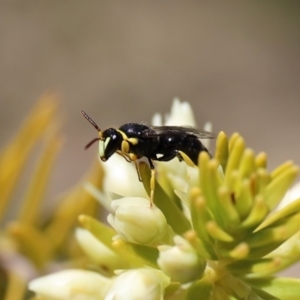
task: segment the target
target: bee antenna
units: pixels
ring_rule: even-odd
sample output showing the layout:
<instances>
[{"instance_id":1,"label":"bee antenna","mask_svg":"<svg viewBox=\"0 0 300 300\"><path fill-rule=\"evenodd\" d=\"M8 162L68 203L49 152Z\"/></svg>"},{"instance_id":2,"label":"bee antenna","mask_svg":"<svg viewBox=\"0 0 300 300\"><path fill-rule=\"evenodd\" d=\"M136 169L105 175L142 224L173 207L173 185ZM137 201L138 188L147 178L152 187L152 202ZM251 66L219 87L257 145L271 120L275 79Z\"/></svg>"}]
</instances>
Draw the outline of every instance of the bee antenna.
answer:
<instances>
[{"instance_id":1,"label":"bee antenna","mask_svg":"<svg viewBox=\"0 0 300 300\"><path fill-rule=\"evenodd\" d=\"M92 140L86 145L84 149L86 150L92 145L96 142L102 139L98 137L99 138L96 138Z\"/></svg>"},{"instance_id":2,"label":"bee antenna","mask_svg":"<svg viewBox=\"0 0 300 300\"><path fill-rule=\"evenodd\" d=\"M88 113L86 113L82 110L81 109L81 114L83 115L86 120L88 120L88 122L92 124L95 129L99 132L101 132L101 130L98 126L87 114Z\"/></svg>"}]
</instances>

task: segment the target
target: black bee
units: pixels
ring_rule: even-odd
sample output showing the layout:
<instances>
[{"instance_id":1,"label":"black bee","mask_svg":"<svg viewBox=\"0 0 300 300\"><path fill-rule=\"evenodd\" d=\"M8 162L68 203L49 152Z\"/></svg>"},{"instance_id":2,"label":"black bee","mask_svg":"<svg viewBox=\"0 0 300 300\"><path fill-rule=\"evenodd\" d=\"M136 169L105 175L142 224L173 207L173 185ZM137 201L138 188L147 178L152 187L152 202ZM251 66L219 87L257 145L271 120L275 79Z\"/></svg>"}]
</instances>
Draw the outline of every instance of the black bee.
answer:
<instances>
[{"instance_id":1,"label":"black bee","mask_svg":"<svg viewBox=\"0 0 300 300\"><path fill-rule=\"evenodd\" d=\"M204 131L200 131L192 127L172 126L147 126L143 124L133 123L127 123L121 126L119 129L111 128L102 131L94 121L83 111L81 111L82 115L95 127L98 132L99 136L86 145L85 149L89 148L92 144L99 140L99 153L100 159L104 162L108 160L110 156L116 153L124 157L129 162L134 161L140 182L141 178L137 163L138 159L144 157L148 159L151 170L151 174L150 187L151 191L150 198L152 206L155 186L155 168L152 161L169 161L176 157L181 161L184 160L189 164L193 164L197 165L200 151L208 151L199 139L211 139L216 137L212 133Z\"/></svg>"}]
</instances>

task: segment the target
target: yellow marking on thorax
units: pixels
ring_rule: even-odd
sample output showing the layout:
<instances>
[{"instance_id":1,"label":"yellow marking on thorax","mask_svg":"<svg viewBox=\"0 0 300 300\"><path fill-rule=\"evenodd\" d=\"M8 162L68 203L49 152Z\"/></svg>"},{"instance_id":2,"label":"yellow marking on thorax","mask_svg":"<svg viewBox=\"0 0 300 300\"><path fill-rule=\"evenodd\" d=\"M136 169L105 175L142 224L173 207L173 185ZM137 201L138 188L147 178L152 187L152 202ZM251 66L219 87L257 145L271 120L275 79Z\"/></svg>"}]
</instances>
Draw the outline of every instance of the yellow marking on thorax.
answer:
<instances>
[{"instance_id":1,"label":"yellow marking on thorax","mask_svg":"<svg viewBox=\"0 0 300 300\"><path fill-rule=\"evenodd\" d=\"M137 138L128 138L127 140L130 144L135 145L137 145L139 141Z\"/></svg>"},{"instance_id":2,"label":"yellow marking on thorax","mask_svg":"<svg viewBox=\"0 0 300 300\"><path fill-rule=\"evenodd\" d=\"M125 154L128 154L130 151L130 145L137 145L138 143L138 139L136 138L128 138L126 134L122 131L121 130L117 130L122 136L123 140L121 146L121 152Z\"/></svg>"},{"instance_id":3,"label":"yellow marking on thorax","mask_svg":"<svg viewBox=\"0 0 300 300\"><path fill-rule=\"evenodd\" d=\"M122 136L123 140L128 140L128 138L126 134L122 131L121 130L117 130Z\"/></svg>"},{"instance_id":4,"label":"yellow marking on thorax","mask_svg":"<svg viewBox=\"0 0 300 300\"><path fill-rule=\"evenodd\" d=\"M131 144L133 145L137 145L138 143L138 139L133 137L129 138L128 137L123 131L119 130L117 130L122 136L123 140L127 141Z\"/></svg>"}]
</instances>

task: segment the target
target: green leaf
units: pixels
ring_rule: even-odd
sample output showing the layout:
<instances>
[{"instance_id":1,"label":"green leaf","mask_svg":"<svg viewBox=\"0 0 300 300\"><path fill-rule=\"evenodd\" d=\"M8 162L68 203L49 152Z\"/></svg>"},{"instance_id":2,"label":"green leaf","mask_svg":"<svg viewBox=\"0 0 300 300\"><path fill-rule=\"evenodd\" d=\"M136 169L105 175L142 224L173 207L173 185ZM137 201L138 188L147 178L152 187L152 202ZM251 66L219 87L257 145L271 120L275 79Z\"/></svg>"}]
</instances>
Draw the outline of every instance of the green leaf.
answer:
<instances>
[{"instance_id":1,"label":"green leaf","mask_svg":"<svg viewBox=\"0 0 300 300\"><path fill-rule=\"evenodd\" d=\"M298 232L286 241L271 253L266 256L266 258L275 259L276 263L273 267L273 273L274 273L278 272L299 261L300 259L300 242L299 244L300 236L300 232Z\"/></svg>"},{"instance_id":2,"label":"green leaf","mask_svg":"<svg viewBox=\"0 0 300 300\"><path fill-rule=\"evenodd\" d=\"M271 210L272 209L273 209L283 197L293 182L297 175L298 175L299 171L298 167L292 165L285 168L280 172L277 175L277 172L275 173L276 175L272 180L265 190L266 200Z\"/></svg>"},{"instance_id":3,"label":"green leaf","mask_svg":"<svg viewBox=\"0 0 300 300\"><path fill-rule=\"evenodd\" d=\"M230 182L231 180L231 175L232 171L237 170L239 166L241 158L244 152L245 147L245 143L242 137L238 136L234 142L232 146L227 164L225 175L225 182L227 186L231 186Z\"/></svg>"},{"instance_id":4,"label":"green leaf","mask_svg":"<svg viewBox=\"0 0 300 300\"><path fill-rule=\"evenodd\" d=\"M226 135L222 130L218 135L216 143L215 159L219 162L222 167L224 172L225 172L228 159L229 152L228 145L228 139Z\"/></svg>"},{"instance_id":5,"label":"green leaf","mask_svg":"<svg viewBox=\"0 0 300 300\"><path fill-rule=\"evenodd\" d=\"M272 261L274 260L270 259L264 259L258 258L260 259L245 259L237 261L235 261L227 265L226 268L229 271L233 274L239 276L246 275L244 274L249 274L253 273L255 268L267 264Z\"/></svg>"},{"instance_id":6,"label":"green leaf","mask_svg":"<svg viewBox=\"0 0 300 300\"><path fill-rule=\"evenodd\" d=\"M200 300L198 299L205 300L210 300L213 288L213 284L203 281L196 281L188 290L188 291L186 299L191 300Z\"/></svg>"},{"instance_id":7,"label":"green leaf","mask_svg":"<svg viewBox=\"0 0 300 300\"><path fill-rule=\"evenodd\" d=\"M253 205L249 214L247 218L243 221L242 226L244 228L254 228L265 218L269 211L267 204L266 204L262 195L256 195Z\"/></svg>"},{"instance_id":8,"label":"green leaf","mask_svg":"<svg viewBox=\"0 0 300 300\"><path fill-rule=\"evenodd\" d=\"M239 172L242 178L247 178L256 170L254 153L252 149L246 149L243 154L240 163L239 168Z\"/></svg>"},{"instance_id":9,"label":"green leaf","mask_svg":"<svg viewBox=\"0 0 300 300\"><path fill-rule=\"evenodd\" d=\"M80 223L84 228L88 230L98 239L109 248L112 249L112 239L116 234L116 233L112 228L97 220L89 216L85 215L79 215L78 219Z\"/></svg>"},{"instance_id":10,"label":"green leaf","mask_svg":"<svg viewBox=\"0 0 300 300\"><path fill-rule=\"evenodd\" d=\"M271 278L257 279L247 279L248 282L255 287L261 289L270 294L273 295L278 298L267 298L265 299L269 299L294 300L299 299L300 291L300 279L288 278L275 278L269 277Z\"/></svg>"},{"instance_id":11,"label":"green leaf","mask_svg":"<svg viewBox=\"0 0 300 300\"><path fill-rule=\"evenodd\" d=\"M295 233L300 230L300 213L287 217L273 224L277 226L265 228L261 230L256 232L244 240L252 247L259 247L273 243L277 242L281 243L290 238Z\"/></svg>"},{"instance_id":12,"label":"green leaf","mask_svg":"<svg viewBox=\"0 0 300 300\"><path fill-rule=\"evenodd\" d=\"M244 219L249 213L252 207L254 199L253 195L252 186L250 179L246 178L248 179L243 179L241 184L240 187L240 191L239 195L235 195L236 211L237 209L238 213L239 218Z\"/></svg>"},{"instance_id":13,"label":"green leaf","mask_svg":"<svg viewBox=\"0 0 300 300\"><path fill-rule=\"evenodd\" d=\"M164 295L166 299L169 299L170 296L170 300L173 294L174 294L180 289L181 285L179 282L171 282L165 289L164 291Z\"/></svg>"},{"instance_id":14,"label":"green leaf","mask_svg":"<svg viewBox=\"0 0 300 300\"><path fill-rule=\"evenodd\" d=\"M131 268L143 267L143 266L147 265L155 269L157 266L155 261L152 265L152 258L150 262L149 257L150 256L146 257L145 253L145 249L143 249L144 255L145 256L140 256L136 247L134 250L135 244L129 243L119 239L112 241L112 246L113 250L121 256L126 261L131 265Z\"/></svg>"},{"instance_id":15,"label":"green leaf","mask_svg":"<svg viewBox=\"0 0 300 300\"><path fill-rule=\"evenodd\" d=\"M260 152L255 158L255 163L257 168L266 168L267 166L267 156L265 152Z\"/></svg>"},{"instance_id":16,"label":"green leaf","mask_svg":"<svg viewBox=\"0 0 300 300\"><path fill-rule=\"evenodd\" d=\"M261 168L257 170L256 175L257 173L256 188L257 194L261 194L263 195L265 191L267 186L268 186L271 181L271 176L267 171L266 169Z\"/></svg>"},{"instance_id":17,"label":"green leaf","mask_svg":"<svg viewBox=\"0 0 300 300\"><path fill-rule=\"evenodd\" d=\"M236 207L232 201L231 192L228 187L223 186L225 187L220 187L218 190L218 196L220 207L220 211L222 211L221 215L223 220L223 224L225 224L225 230L231 231L235 232L240 225L240 217L237 211Z\"/></svg>"},{"instance_id":18,"label":"green leaf","mask_svg":"<svg viewBox=\"0 0 300 300\"><path fill-rule=\"evenodd\" d=\"M178 207L170 198L157 181L155 182L154 201L155 205L162 211L166 218L168 223L177 234L181 234L191 229L191 225L183 213ZM150 178L151 174L149 166L146 163L142 162L139 165L140 175L141 173L143 183L146 190L149 195L150 193Z\"/></svg>"},{"instance_id":19,"label":"green leaf","mask_svg":"<svg viewBox=\"0 0 300 300\"><path fill-rule=\"evenodd\" d=\"M208 153L202 152L199 157L200 173L200 187L206 200L206 203L212 213L213 213L214 217L221 226L224 227L222 216L222 212L220 211L218 194L218 190L221 186L222 180L219 173L218 166L218 162L214 159L210 159Z\"/></svg>"},{"instance_id":20,"label":"green leaf","mask_svg":"<svg viewBox=\"0 0 300 300\"><path fill-rule=\"evenodd\" d=\"M192 221L194 229L197 233L205 248L212 258L216 259L217 256L212 245L214 241L209 235L205 227L206 223L212 220L212 217L208 209L205 198L201 194L200 190L197 191L196 188L190 194L190 205Z\"/></svg>"},{"instance_id":21,"label":"green leaf","mask_svg":"<svg viewBox=\"0 0 300 300\"><path fill-rule=\"evenodd\" d=\"M273 224L286 217L299 212L300 210L300 198L299 198L283 208L269 215L265 220L265 221L258 226L255 231L258 231L264 228L272 226Z\"/></svg>"},{"instance_id":22,"label":"green leaf","mask_svg":"<svg viewBox=\"0 0 300 300\"><path fill-rule=\"evenodd\" d=\"M130 245L134 251L139 257L145 259L143 260L147 261L147 265L151 265L153 267L157 268L157 260L159 256L159 252L157 248L147 246L143 245L136 244L127 242L127 244L131 244Z\"/></svg>"},{"instance_id":23,"label":"green leaf","mask_svg":"<svg viewBox=\"0 0 300 300\"><path fill-rule=\"evenodd\" d=\"M232 250L227 254L232 258L237 259L243 259L247 257L248 257L250 250L248 244L242 242L238 245Z\"/></svg>"},{"instance_id":24,"label":"green leaf","mask_svg":"<svg viewBox=\"0 0 300 300\"><path fill-rule=\"evenodd\" d=\"M272 171L271 176L272 181L274 179L291 167L294 165L293 161L290 160L282 164Z\"/></svg>"},{"instance_id":25,"label":"green leaf","mask_svg":"<svg viewBox=\"0 0 300 300\"><path fill-rule=\"evenodd\" d=\"M234 240L235 239L231 236L221 228L220 227L215 221L210 221L206 223L206 229L210 236L214 239L219 241L228 242L233 242Z\"/></svg>"}]
</instances>

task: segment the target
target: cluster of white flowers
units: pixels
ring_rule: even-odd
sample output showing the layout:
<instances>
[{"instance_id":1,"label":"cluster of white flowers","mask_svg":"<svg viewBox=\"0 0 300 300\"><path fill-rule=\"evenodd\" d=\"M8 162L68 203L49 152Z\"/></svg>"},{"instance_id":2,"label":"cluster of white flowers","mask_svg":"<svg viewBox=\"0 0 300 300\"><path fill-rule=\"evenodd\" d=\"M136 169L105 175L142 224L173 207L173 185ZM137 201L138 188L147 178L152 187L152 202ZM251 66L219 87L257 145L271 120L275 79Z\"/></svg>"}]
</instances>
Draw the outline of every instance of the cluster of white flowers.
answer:
<instances>
[{"instance_id":1,"label":"cluster of white flowers","mask_svg":"<svg viewBox=\"0 0 300 300\"><path fill-rule=\"evenodd\" d=\"M160 209L155 206L150 207L148 197L143 185L138 180L135 168L118 155L114 155L103 165L105 172L104 186L103 193L96 190L87 183L87 187L110 212L107 218L108 223L114 228L116 234L112 239L116 241L120 239L128 242L156 247L159 251L159 257L157 263L161 271L148 266L127 270L130 266L130 262L124 260L120 254L112 250L96 238L90 231L81 228L76 230L76 237L81 248L96 265L105 265L109 270L113 270L115 275L110 278L91 271L79 270L68 270L46 276L33 280L29 285L29 289L45 300L72 299L103 299L107 300L128 299L163 299L164 290L171 280L183 283L187 283L195 279L204 271L205 265L204 260L199 258L193 247L182 237L175 234ZM166 163L157 163L158 170L163 169L172 183L172 188L179 192L185 192L193 180L197 180L197 173L190 167L176 159ZM164 123L161 115L157 114L153 117L153 125L179 125L196 126L192 110L189 104L175 99L170 114L165 116ZM107 198L114 197L109 208ZM115 270L123 267L123 270Z\"/></svg>"},{"instance_id":2,"label":"cluster of white flowers","mask_svg":"<svg viewBox=\"0 0 300 300\"><path fill-rule=\"evenodd\" d=\"M204 151L199 157L199 168L192 167L175 159L169 162L156 162L157 178L155 194L163 203L157 201L151 206L143 183L139 182L135 167L120 156L114 154L103 166L105 173L103 191L99 191L89 183L85 187L99 200L109 213L107 219L110 227L87 216L80 216L79 220L84 228L78 228L75 234L80 247L99 272L73 269L42 277L31 281L28 287L42 300L124 300L196 299L200 294L202 299L274 299L273 293L285 296L291 291L289 300L300 290L300 282L282 279L274 282L272 275L288 265L300 259L298 242L300 229L300 198L280 211L270 215L298 174L298 168L291 163L282 164L270 174L266 169L266 157L265 153L255 156L253 151L245 148L244 140L237 134L233 135L229 141L223 132L218 135L216 157L212 158ZM170 114L163 117L157 113L153 119L153 125L183 125L196 127L192 110L189 104L175 99ZM298 187L290 191L284 201L288 202L299 197ZM278 289L283 284L291 289ZM211 131L211 125L207 124L205 130ZM250 282L260 277L261 281Z\"/></svg>"}]
</instances>

